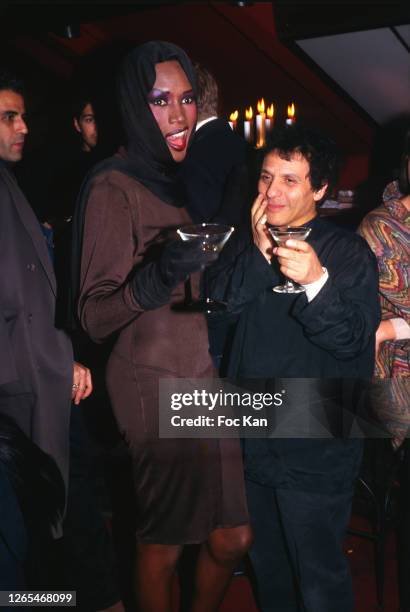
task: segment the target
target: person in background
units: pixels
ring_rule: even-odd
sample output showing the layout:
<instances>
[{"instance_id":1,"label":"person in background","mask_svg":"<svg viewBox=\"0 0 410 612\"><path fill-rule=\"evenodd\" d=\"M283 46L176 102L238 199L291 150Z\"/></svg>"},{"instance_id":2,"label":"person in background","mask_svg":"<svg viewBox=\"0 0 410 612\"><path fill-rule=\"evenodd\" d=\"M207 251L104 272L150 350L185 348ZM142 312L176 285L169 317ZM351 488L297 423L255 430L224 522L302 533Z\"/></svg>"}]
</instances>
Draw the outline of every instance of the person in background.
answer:
<instances>
[{"instance_id":1,"label":"person in background","mask_svg":"<svg viewBox=\"0 0 410 612\"><path fill-rule=\"evenodd\" d=\"M378 279L375 259L364 240L353 233L336 227L317 215L317 206L332 186L337 168L336 146L327 136L300 125L276 131L264 158L258 184L258 193L251 211L253 239L237 240L233 237L209 271L210 296L227 302L228 310L239 314L228 370L229 379L259 392L285 390L284 403L286 414L280 436L268 430L265 437L244 439L245 474L250 514L256 540L249 553L255 572L261 609L265 612L353 612L353 597L350 572L342 547L350 515L354 483L361 463L362 440L348 439L340 428L346 379L356 379L354 387L361 389L360 379L370 377L374 367L374 337L380 319L377 292ZM276 247L267 226L305 226L311 230L305 241L290 239ZM332 417L326 435L314 428L315 418L307 429L301 430L300 421L319 410L326 410L327 401L332 403ZM273 287L283 283L283 275L302 285L305 292L285 294L272 291ZM292 414L300 414L296 422L291 420ZM295 425L300 435L295 438Z\"/></svg>"},{"instance_id":2,"label":"person in background","mask_svg":"<svg viewBox=\"0 0 410 612\"><path fill-rule=\"evenodd\" d=\"M81 92L76 94L72 107L72 123L76 137L69 152L67 172L66 180L72 192L71 203L71 210L67 210L71 218L74 208L83 180L92 167L100 161L104 155L100 144L101 138L99 132L96 109L98 105L92 94L87 92Z\"/></svg>"},{"instance_id":3,"label":"person in background","mask_svg":"<svg viewBox=\"0 0 410 612\"><path fill-rule=\"evenodd\" d=\"M64 533L61 545L62 567L66 584L77 591L77 605L81 611L104 610L119 612L123 610L119 586L118 569L111 538L98 501L98 485L95 472L96 457L102 462L102 449L89 430L93 419L106 423L110 414L109 403L101 382L107 356L88 340L84 334L71 334L75 358L89 366L93 375L94 392L86 407L73 405L71 410L70 427L70 462L67 510L63 527ZM41 225L47 237L51 232L52 258L54 263L58 289L56 313L56 319L62 327L67 327L67 312L70 307L69 290L72 218L82 183L89 171L101 158L98 142L98 130L95 109L96 103L90 93L82 91L76 94L72 109L72 122L76 137L75 142L68 149L66 163L54 177L51 190L58 205L51 209L49 221ZM62 197L58 198L62 183L66 186Z\"/></svg>"},{"instance_id":4,"label":"person in background","mask_svg":"<svg viewBox=\"0 0 410 612\"><path fill-rule=\"evenodd\" d=\"M194 66L198 84L198 120L192 144L185 159L181 164L180 175L183 186L186 206L194 222L222 222L238 227L248 216L244 209L249 203L250 164L252 151L247 142L233 131L226 120L219 117L219 87L212 73L198 62Z\"/></svg>"},{"instance_id":5,"label":"person in background","mask_svg":"<svg viewBox=\"0 0 410 612\"><path fill-rule=\"evenodd\" d=\"M246 141L233 131L226 120L219 117L220 100L218 83L208 68L196 62L194 66L198 84L197 106L198 110L198 121L192 143L185 159L181 164L180 173L185 203L188 211L195 222L219 222L234 226L237 233L243 225L248 229L249 204L252 200L250 193L254 163L253 151ZM210 351L216 366L223 377L234 331L236 318L220 320L208 319Z\"/></svg>"},{"instance_id":6,"label":"person in background","mask_svg":"<svg viewBox=\"0 0 410 612\"><path fill-rule=\"evenodd\" d=\"M89 97L85 97L80 101L77 104L73 114L73 125L80 137L81 141L81 148L84 152L89 153L97 146L98 140L98 129L93 105Z\"/></svg>"},{"instance_id":7,"label":"person in background","mask_svg":"<svg viewBox=\"0 0 410 612\"><path fill-rule=\"evenodd\" d=\"M410 244L410 129L405 136L405 144L398 179L386 186L383 196L383 203L369 213L363 220L358 231L366 240L377 258L379 273L379 295L382 312L382 320L376 332L376 357L375 378L386 381L386 393L382 394L383 401L376 406L377 415L386 425L392 436L393 447L403 453L403 462L401 468L401 519L399 523L399 583L400 609L404 612L410 612L410 588L408 579L410 570L410 448L408 439L410 422Z\"/></svg>"},{"instance_id":8,"label":"person in background","mask_svg":"<svg viewBox=\"0 0 410 612\"><path fill-rule=\"evenodd\" d=\"M50 180L48 199L48 204L42 220L54 233L54 241L57 245L57 257L71 249L68 244L71 227L70 223L74 210L75 205L83 180L91 168L101 160L97 120L94 108L96 104L88 92L81 92L76 94L71 109L71 116L68 120L72 122L72 138L67 140L61 152L61 159L56 160ZM61 190L61 185L64 185L64 190Z\"/></svg>"}]
</instances>

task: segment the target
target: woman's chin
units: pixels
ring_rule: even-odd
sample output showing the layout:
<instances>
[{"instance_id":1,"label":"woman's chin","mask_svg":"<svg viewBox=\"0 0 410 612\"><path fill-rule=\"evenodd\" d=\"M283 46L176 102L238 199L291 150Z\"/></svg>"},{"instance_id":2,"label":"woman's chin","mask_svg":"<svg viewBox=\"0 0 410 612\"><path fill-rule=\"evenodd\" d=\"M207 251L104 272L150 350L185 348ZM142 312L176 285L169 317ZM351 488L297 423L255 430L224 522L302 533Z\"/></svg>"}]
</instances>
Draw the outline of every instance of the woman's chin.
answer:
<instances>
[{"instance_id":1,"label":"woman's chin","mask_svg":"<svg viewBox=\"0 0 410 612\"><path fill-rule=\"evenodd\" d=\"M181 150L174 149L170 147L168 147L172 157L174 161L178 163L182 162L185 158L187 153L187 148L185 148Z\"/></svg>"}]
</instances>

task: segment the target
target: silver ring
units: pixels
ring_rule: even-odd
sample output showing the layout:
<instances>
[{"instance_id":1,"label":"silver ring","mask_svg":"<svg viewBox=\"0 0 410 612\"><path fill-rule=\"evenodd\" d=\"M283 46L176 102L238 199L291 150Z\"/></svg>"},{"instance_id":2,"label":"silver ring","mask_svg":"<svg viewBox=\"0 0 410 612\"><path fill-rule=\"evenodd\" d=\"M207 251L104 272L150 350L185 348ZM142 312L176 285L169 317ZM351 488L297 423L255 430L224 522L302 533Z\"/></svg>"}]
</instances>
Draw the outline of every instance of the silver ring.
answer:
<instances>
[{"instance_id":1,"label":"silver ring","mask_svg":"<svg viewBox=\"0 0 410 612\"><path fill-rule=\"evenodd\" d=\"M75 390L77 390L79 387L79 385L75 383L72 385L72 389Z\"/></svg>"}]
</instances>

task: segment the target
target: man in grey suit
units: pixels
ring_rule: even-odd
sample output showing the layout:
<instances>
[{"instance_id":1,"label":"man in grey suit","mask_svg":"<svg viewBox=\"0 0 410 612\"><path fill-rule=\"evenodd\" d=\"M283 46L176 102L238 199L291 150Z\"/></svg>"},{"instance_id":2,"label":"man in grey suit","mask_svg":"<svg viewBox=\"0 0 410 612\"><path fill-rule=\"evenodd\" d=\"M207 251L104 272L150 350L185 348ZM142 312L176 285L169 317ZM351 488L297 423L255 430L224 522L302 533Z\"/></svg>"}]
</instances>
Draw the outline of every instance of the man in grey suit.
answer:
<instances>
[{"instance_id":1,"label":"man in grey suit","mask_svg":"<svg viewBox=\"0 0 410 612\"><path fill-rule=\"evenodd\" d=\"M56 283L51 261L39 223L18 185L12 171L13 164L22 158L27 129L22 85L17 79L0 70L0 321L0 413L11 418L33 443L53 458L65 482L68 476L69 426L71 401L77 403L91 392L92 387L88 369L74 363L70 339L63 331L56 328L54 324L56 293ZM17 559L22 559L21 542L10 542L10 533L16 532L14 521L18 519L16 513L3 511L0 517L0 537L15 554ZM9 486L1 501L4 510L6 504L14 505ZM2 473L3 480L8 477Z\"/></svg>"}]
</instances>

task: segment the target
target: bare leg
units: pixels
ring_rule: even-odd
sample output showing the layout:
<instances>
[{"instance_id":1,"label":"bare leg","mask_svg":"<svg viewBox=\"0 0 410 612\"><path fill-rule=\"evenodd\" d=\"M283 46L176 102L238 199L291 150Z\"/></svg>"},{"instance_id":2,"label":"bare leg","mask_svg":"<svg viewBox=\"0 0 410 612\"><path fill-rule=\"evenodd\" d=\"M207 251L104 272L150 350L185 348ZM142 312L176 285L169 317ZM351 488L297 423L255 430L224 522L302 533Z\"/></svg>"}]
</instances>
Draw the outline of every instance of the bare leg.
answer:
<instances>
[{"instance_id":1,"label":"bare leg","mask_svg":"<svg viewBox=\"0 0 410 612\"><path fill-rule=\"evenodd\" d=\"M172 598L172 581L178 560L182 550L182 546L176 546L156 544L149 544L137 543L137 598L139 605L139 612L171 612Z\"/></svg>"},{"instance_id":2,"label":"bare leg","mask_svg":"<svg viewBox=\"0 0 410 612\"><path fill-rule=\"evenodd\" d=\"M202 545L198 561L196 576L195 594L192 608L192 612L217 612L222 601L234 570L237 564L250 547L252 540L252 533L249 525L226 529L216 529L210 535L206 543Z\"/></svg>"}]
</instances>

